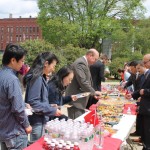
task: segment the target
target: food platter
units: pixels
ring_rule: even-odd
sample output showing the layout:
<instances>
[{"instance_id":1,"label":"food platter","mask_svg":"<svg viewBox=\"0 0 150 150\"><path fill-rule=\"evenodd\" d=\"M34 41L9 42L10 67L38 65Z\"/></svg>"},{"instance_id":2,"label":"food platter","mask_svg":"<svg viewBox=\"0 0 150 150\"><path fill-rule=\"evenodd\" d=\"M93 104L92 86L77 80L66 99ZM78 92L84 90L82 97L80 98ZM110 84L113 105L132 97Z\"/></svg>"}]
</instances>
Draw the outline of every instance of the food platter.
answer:
<instances>
[{"instance_id":1,"label":"food platter","mask_svg":"<svg viewBox=\"0 0 150 150\"><path fill-rule=\"evenodd\" d=\"M76 94L77 98L81 98L86 97L90 95L90 92L86 92L82 93Z\"/></svg>"}]
</instances>

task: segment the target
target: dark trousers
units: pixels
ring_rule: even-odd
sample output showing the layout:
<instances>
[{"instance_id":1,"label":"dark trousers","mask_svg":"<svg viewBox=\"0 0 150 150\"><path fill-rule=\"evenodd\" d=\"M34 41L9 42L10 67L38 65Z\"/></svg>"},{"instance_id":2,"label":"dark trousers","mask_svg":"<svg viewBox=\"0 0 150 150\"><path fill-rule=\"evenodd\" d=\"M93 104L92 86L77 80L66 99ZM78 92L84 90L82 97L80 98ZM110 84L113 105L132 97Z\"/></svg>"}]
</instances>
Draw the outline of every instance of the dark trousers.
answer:
<instances>
[{"instance_id":1,"label":"dark trousers","mask_svg":"<svg viewBox=\"0 0 150 150\"><path fill-rule=\"evenodd\" d=\"M150 150L150 116L146 115L148 116L144 115L142 115L142 132L141 137L144 144L144 148L142 149L146 150Z\"/></svg>"},{"instance_id":2,"label":"dark trousers","mask_svg":"<svg viewBox=\"0 0 150 150\"><path fill-rule=\"evenodd\" d=\"M68 117L71 119L75 119L85 113L85 110L76 108L77 107L71 106L73 107L67 108L68 112Z\"/></svg>"},{"instance_id":3,"label":"dark trousers","mask_svg":"<svg viewBox=\"0 0 150 150\"><path fill-rule=\"evenodd\" d=\"M138 136L141 136L142 132L142 115L138 114L137 113L136 124L136 132Z\"/></svg>"},{"instance_id":4,"label":"dark trousers","mask_svg":"<svg viewBox=\"0 0 150 150\"><path fill-rule=\"evenodd\" d=\"M64 115L60 115L62 116L52 116L48 119L51 120L53 120L57 118L60 119L58 120L65 119L67 122L68 118L68 117Z\"/></svg>"},{"instance_id":5,"label":"dark trousers","mask_svg":"<svg viewBox=\"0 0 150 150\"><path fill-rule=\"evenodd\" d=\"M99 101L92 96L90 96L90 97L87 104L86 108L89 109L92 104L95 104Z\"/></svg>"}]
</instances>

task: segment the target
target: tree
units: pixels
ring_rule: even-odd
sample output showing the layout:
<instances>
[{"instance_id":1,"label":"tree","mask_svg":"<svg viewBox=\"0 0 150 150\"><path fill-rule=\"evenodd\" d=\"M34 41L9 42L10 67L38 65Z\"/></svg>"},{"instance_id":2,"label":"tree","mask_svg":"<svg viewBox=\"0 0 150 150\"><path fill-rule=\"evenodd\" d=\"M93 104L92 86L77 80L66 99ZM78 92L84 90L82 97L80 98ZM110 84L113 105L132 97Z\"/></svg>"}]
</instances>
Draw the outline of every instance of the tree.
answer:
<instances>
[{"instance_id":1,"label":"tree","mask_svg":"<svg viewBox=\"0 0 150 150\"><path fill-rule=\"evenodd\" d=\"M46 51L56 52L55 51L55 49L53 45L43 40L26 40L26 41L21 43L20 45L26 49L27 51L26 59L26 63L30 65L34 62L33 61L39 53Z\"/></svg>"},{"instance_id":2,"label":"tree","mask_svg":"<svg viewBox=\"0 0 150 150\"><path fill-rule=\"evenodd\" d=\"M125 61L126 62L130 62L134 60L142 60L143 57L141 53L139 52L132 52L129 50L123 50L125 51L120 51L120 53L118 53L118 51L113 53L112 57L112 61L109 66L109 68L111 72L111 74L113 74L116 78L118 77L118 73L117 72L118 68L122 68L123 69Z\"/></svg>"},{"instance_id":3,"label":"tree","mask_svg":"<svg viewBox=\"0 0 150 150\"><path fill-rule=\"evenodd\" d=\"M33 61L39 53L47 51L50 51L55 54L58 58L60 62L58 66L57 64L57 69L58 69L65 65L72 64L77 58L82 56L86 53L86 49L81 48L77 47L73 47L73 45L67 45L58 49L59 48L56 48L51 44L43 40L28 40L22 43L21 42L21 46L25 48L27 50L26 63L30 65L32 65Z\"/></svg>"},{"instance_id":4,"label":"tree","mask_svg":"<svg viewBox=\"0 0 150 150\"><path fill-rule=\"evenodd\" d=\"M150 18L146 19L144 19L137 21L135 28L136 28L135 37L135 49L143 54L149 53L150 51Z\"/></svg>"},{"instance_id":5,"label":"tree","mask_svg":"<svg viewBox=\"0 0 150 150\"><path fill-rule=\"evenodd\" d=\"M50 42L56 46L63 46L67 44L72 44L76 46L88 48L94 47L100 50L99 40L105 38L111 37L112 33L116 31L116 26L122 29L122 23L115 25L116 18L120 18L120 20L131 22L131 19L139 17L140 11L142 7L141 0L84 0L38 0L38 4L40 11L38 19L43 31L43 35L46 40Z\"/></svg>"}]
</instances>

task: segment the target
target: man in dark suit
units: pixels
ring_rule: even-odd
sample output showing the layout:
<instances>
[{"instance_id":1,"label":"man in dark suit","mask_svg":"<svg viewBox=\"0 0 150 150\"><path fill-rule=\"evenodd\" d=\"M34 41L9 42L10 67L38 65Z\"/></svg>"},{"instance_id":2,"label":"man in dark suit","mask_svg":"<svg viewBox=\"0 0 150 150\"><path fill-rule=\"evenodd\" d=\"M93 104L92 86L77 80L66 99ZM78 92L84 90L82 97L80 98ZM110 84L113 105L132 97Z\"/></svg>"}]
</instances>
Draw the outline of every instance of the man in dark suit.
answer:
<instances>
[{"instance_id":1,"label":"man in dark suit","mask_svg":"<svg viewBox=\"0 0 150 150\"><path fill-rule=\"evenodd\" d=\"M79 58L73 63L74 77L71 83L66 90L66 95L74 95L80 93L86 92L90 92L92 96L93 95L101 95L101 92L97 91L96 92L92 86L92 81L91 74L89 69L89 65L91 65L95 63L99 58L99 54L97 50L95 49L91 49L87 51L86 55L80 58ZM81 98L80 98L76 101L70 103L71 106L72 104L72 107L68 108L68 114L69 118L70 118L74 119L78 117L84 113L85 113L85 109L89 98L89 96ZM95 96L95 98L99 98L99 96Z\"/></svg>"},{"instance_id":2,"label":"man in dark suit","mask_svg":"<svg viewBox=\"0 0 150 150\"><path fill-rule=\"evenodd\" d=\"M149 71L150 65L150 54L148 54L143 57L143 65L148 68L145 71L141 80L142 81L141 84L140 90L136 91L132 94L132 97L135 99L139 99L137 98L141 97L140 103L139 112L142 116L142 123L141 121L142 127L142 131L141 135L142 139L144 145L143 150L150 150L150 69ZM142 68L140 70L140 66L138 71L140 72Z\"/></svg>"},{"instance_id":3,"label":"man in dark suit","mask_svg":"<svg viewBox=\"0 0 150 150\"><path fill-rule=\"evenodd\" d=\"M124 87L125 89L130 86L133 85L133 90L136 91L140 89L141 76L140 75L136 68L137 65L140 64L140 61L131 61L129 64L130 72L131 70L131 75L128 80L125 84ZM141 116L142 115L138 114L136 120L136 128L135 132L134 132L129 135L134 136L141 136ZM140 142L140 138L138 139L133 139L134 142ZM137 103L138 105L140 104L138 103Z\"/></svg>"},{"instance_id":4,"label":"man in dark suit","mask_svg":"<svg viewBox=\"0 0 150 150\"><path fill-rule=\"evenodd\" d=\"M107 63L108 59L107 55L103 54L101 57L101 60L98 60L97 62L90 66L90 70L92 78L93 84L93 88L98 91L101 91L101 82L104 81L105 81L105 75L104 77L105 73L105 64ZM92 95L89 99L88 103L86 107L88 109L92 104L96 104L97 102L97 101Z\"/></svg>"},{"instance_id":5,"label":"man in dark suit","mask_svg":"<svg viewBox=\"0 0 150 150\"><path fill-rule=\"evenodd\" d=\"M103 54L101 57L101 60L98 60L97 62L90 66L90 70L93 82L93 88L98 91L101 91L101 82L104 81L105 81L105 75L104 77L105 73L105 64L107 63L108 59L107 55Z\"/></svg>"},{"instance_id":6,"label":"man in dark suit","mask_svg":"<svg viewBox=\"0 0 150 150\"><path fill-rule=\"evenodd\" d=\"M128 64L129 66L131 75L128 80L124 83L122 84L126 84L124 86L125 89L132 85L133 85L133 90L136 91L139 89L140 76L138 72L137 71L136 66L137 66L139 62L137 61L132 61Z\"/></svg>"}]
</instances>

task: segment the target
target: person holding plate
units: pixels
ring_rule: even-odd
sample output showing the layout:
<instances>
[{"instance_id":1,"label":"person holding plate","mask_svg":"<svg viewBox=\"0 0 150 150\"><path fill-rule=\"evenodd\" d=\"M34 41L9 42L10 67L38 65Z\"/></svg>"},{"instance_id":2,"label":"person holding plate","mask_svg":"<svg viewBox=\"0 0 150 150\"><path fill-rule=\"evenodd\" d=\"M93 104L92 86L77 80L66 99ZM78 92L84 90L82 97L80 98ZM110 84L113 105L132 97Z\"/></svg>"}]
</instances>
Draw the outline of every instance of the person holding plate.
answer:
<instances>
[{"instance_id":1,"label":"person holding plate","mask_svg":"<svg viewBox=\"0 0 150 150\"><path fill-rule=\"evenodd\" d=\"M89 92L92 94L90 95L99 95L94 97L98 99L99 99L100 95L101 97L101 92L99 91L95 91L92 85L92 79L90 71L89 66L95 63L99 58L99 52L95 49L91 49L86 52L85 56L79 58L72 64L74 73L74 77L71 83L67 88L66 91L66 95L72 95L80 93ZM89 98L89 96L84 97L80 98L77 101L73 101L69 103L72 107L68 108L68 116L72 119L74 119L85 113L85 111Z\"/></svg>"},{"instance_id":2,"label":"person holding plate","mask_svg":"<svg viewBox=\"0 0 150 150\"><path fill-rule=\"evenodd\" d=\"M59 108L63 105L72 101L73 101L77 100L77 96L75 95L68 96L64 96L66 88L71 82L74 76L73 70L71 66L65 66L61 68L56 74L56 75L53 76L51 80L49 80L48 85L48 94L49 102L51 105L52 106L59 107ZM51 115L50 120L57 118L62 119L64 118L66 121L68 118L68 117L64 115L60 115L62 116L52 116Z\"/></svg>"}]
</instances>

